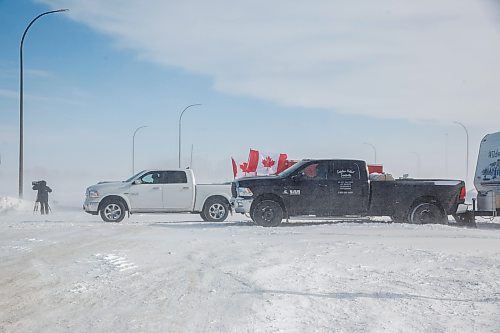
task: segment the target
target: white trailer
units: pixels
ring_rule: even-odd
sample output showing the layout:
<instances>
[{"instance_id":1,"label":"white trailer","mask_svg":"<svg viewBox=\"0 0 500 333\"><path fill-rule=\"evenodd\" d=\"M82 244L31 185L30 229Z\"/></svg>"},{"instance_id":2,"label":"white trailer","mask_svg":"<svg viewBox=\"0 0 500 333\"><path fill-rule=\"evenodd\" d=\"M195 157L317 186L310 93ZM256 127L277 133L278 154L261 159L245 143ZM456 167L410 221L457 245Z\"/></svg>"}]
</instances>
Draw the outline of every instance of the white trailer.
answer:
<instances>
[{"instance_id":1,"label":"white trailer","mask_svg":"<svg viewBox=\"0 0 500 333\"><path fill-rule=\"evenodd\" d=\"M486 216L493 217L500 216L500 132L495 133L488 134L482 139L479 151L474 179L474 185L477 191L477 198L473 199L472 209L466 205L460 205L456 215L454 217L457 223L466 225L475 226L475 216Z\"/></svg>"},{"instance_id":2,"label":"white trailer","mask_svg":"<svg viewBox=\"0 0 500 333\"><path fill-rule=\"evenodd\" d=\"M500 215L500 132L486 135L481 141L476 168L474 181L474 185L478 193L477 198L477 206L474 207L475 215L488 216L495 216Z\"/></svg>"}]
</instances>

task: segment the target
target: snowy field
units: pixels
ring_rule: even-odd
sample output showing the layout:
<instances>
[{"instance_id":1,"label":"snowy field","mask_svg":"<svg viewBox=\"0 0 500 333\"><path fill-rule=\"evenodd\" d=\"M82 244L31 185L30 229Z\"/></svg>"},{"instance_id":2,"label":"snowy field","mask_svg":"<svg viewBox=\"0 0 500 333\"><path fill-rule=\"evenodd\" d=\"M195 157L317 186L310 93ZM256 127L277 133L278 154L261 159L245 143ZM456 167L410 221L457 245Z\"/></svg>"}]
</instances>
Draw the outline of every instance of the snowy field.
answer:
<instances>
[{"instance_id":1,"label":"snowy field","mask_svg":"<svg viewBox=\"0 0 500 333\"><path fill-rule=\"evenodd\" d=\"M359 220L347 221L292 221L277 228L256 227L242 215L233 216L223 223L202 222L199 216L186 214L156 215L135 215L119 224L103 223L98 216L87 215L83 211L54 209L50 216L32 215L32 203L20 204L0 198L0 332L120 332L129 331L152 332L500 332L500 220L480 222L477 229L438 225L419 226Z\"/></svg>"}]
</instances>

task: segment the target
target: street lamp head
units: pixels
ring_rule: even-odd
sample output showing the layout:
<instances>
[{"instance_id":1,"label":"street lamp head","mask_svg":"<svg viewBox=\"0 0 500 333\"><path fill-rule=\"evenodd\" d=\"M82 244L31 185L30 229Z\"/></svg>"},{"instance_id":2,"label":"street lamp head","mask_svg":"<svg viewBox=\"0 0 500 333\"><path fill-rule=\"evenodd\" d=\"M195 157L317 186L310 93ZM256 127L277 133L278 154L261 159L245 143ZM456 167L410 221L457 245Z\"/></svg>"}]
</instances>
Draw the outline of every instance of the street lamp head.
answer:
<instances>
[{"instance_id":1,"label":"street lamp head","mask_svg":"<svg viewBox=\"0 0 500 333\"><path fill-rule=\"evenodd\" d=\"M458 121L454 121L452 122L462 127L466 132L468 135L468 131L465 125L462 123Z\"/></svg>"},{"instance_id":2,"label":"street lamp head","mask_svg":"<svg viewBox=\"0 0 500 333\"><path fill-rule=\"evenodd\" d=\"M139 130L143 128L145 128L149 126L147 125L144 125L140 126L136 128L134 133L135 133Z\"/></svg>"},{"instance_id":3,"label":"street lamp head","mask_svg":"<svg viewBox=\"0 0 500 333\"><path fill-rule=\"evenodd\" d=\"M50 12L65 12L70 10L66 8L64 9L60 9L52 11Z\"/></svg>"},{"instance_id":4,"label":"street lamp head","mask_svg":"<svg viewBox=\"0 0 500 333\"><path fill-rule=\"evenodd\" d=\"M197 104L192 104L185 107L183 111L181 113L181 118L182 116L182 115L185 111L191 107L197 106L201 106L203 104L195 103Z\"/></svg>"},{"instance_id":5,"label":"street lamp head","mask_svg":"<svg viewBox=\"0 0 500 333\"><path fill-rule=\"evenodd\" d=\"M372 144L367 142L363 142L363 144L368 145L373 149L374 153L374 162L376 165L377 161L377 154L376 147Z\"/></svg>"},{"instance_id":6,"label":"street lamp head","mask_svg":"<svg viewBox=\"0 0 500 333\"><path fill-rule=\"evenodd\" d=\"M63 9L59 9L51 11L49 11L43 14L57 13L60 12L65 12L70 10L65 8Z\"/></svg>"}]
</instances>

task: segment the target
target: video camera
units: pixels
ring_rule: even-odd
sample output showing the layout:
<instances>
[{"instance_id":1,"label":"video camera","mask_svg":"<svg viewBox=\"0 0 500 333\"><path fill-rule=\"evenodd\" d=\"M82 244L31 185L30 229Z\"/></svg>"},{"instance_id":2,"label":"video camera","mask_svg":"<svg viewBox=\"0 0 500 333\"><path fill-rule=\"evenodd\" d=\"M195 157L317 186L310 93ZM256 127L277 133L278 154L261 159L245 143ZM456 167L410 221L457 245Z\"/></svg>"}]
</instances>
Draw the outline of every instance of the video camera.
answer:
<instances>
[{"instance_id":1,"label":"video camera","mask_svg":"<svg viewBox=\"0 0 500 333\"><path fill-rule=\"evenodd\" d=\"M42 185L42 182L45 182L42 180L38 181L32 181L32 185L34 190L38 190L40 185Z\"/></svg>"}]
</instances>

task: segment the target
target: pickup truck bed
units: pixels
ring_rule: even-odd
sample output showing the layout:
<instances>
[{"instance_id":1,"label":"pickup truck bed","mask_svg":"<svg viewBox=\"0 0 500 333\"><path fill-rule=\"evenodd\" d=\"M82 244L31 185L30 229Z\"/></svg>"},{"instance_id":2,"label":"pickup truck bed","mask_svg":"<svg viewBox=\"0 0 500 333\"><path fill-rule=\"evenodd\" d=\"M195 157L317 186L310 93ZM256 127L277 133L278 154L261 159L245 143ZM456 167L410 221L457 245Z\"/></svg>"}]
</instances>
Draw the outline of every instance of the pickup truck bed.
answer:
<instances>
[{"instance_id":1,"label":"pickup truck bed","mask_svg":"<svg viewBox=\"0 0 500 333\"><path fill-rule=\"evenodd\" d=\"M370 181L371 192L369 208L367 215L372 216L390 216L396 218L403 219L416 198L424 198L431 201L433 200L439 203L447 215L451 215L455 214L459 202L458 198L464 183L458 180L424 179L400 179L392 181Z\"/></svg>"}]
</instances>

